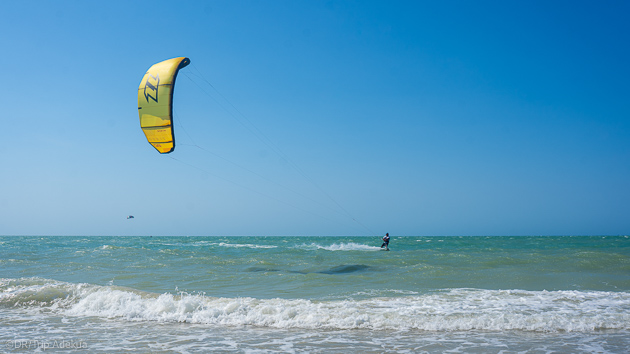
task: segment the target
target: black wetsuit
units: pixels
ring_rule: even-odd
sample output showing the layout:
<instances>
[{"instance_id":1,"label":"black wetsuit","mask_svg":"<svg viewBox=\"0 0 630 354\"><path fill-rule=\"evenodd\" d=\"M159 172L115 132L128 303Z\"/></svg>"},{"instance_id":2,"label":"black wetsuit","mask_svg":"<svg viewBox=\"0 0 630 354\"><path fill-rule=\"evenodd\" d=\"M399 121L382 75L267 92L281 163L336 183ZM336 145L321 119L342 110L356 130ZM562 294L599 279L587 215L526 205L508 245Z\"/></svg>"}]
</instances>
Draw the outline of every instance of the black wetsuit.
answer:
<instances>
[{"instance_id":1,"label":"black wetsuit","mask_svg":"<svg viewBox=\"0 0 630 354\"><path fill-rule=\"evenodd\" d=\"M381 246L382 249L385 245L388 249L388 246L390 238L387 236L383 238L383 242L384 241L382 245Z\"/></svg>"}]
</instances>

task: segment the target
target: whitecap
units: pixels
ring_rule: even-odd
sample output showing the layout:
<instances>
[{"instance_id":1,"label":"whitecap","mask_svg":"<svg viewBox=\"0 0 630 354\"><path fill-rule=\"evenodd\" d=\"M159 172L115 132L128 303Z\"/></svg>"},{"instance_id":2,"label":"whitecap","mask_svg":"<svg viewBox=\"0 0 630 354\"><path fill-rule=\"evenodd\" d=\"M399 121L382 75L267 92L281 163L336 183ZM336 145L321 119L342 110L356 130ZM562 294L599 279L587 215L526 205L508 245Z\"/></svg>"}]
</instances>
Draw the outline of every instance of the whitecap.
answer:
<instances>
[{"instance_id":1,"label":"whitecap","mask_svg":"<svg viewBox=\"0 0 630 354\"><path fill-rule=\"evenodd\" d=\"M331 245L326 245L326 246L313 243L309 245L304 244L296 248L311 250L316 250L339 251L378 251L382 249L377 246L372 246L361 244L354 243L350 242L351 243L334 243Z\"/></svg>"},{"instance_id":2,"label":"whitecap","mask_svg":"<svg viewBox=\"0 0 630 354\"><path fill-rule=\"evenodd\" d=\"M214 326L249 326L290 329L330 329L335 330L358 329L407 331L412 330L445 332L479 330L485 331L568 332L594 333L604 330L630 330L630 292L578 291L550 291L451 289L424 294L415 294L393 290L372 294L366 293L359 299L328 300L292 299L260 299L249 297L228 298L186 293L149 293L121 287L70 283L37 278L0 279L0 306L25 308L75 317L98 317L131 321L183 322Z\"/></svg>"}]
</instances>

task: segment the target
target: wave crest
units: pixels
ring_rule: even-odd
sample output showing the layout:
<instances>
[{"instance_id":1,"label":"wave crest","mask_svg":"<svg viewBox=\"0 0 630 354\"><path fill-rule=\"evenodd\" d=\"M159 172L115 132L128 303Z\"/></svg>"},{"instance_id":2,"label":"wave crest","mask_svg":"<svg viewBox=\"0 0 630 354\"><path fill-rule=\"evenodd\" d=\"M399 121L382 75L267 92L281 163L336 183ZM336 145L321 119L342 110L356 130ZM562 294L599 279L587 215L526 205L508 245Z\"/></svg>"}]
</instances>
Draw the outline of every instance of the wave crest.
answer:
<instances>
[{"instance_id":1,"label":"wave crest","mask_svg":"<svg viewBox=\"0 0 630 354\"><path fill-rule=\"evenodd\" d=\"M353 300L316 301L304 299L217 298L201 294L157 294L122 288L68 283L32 278L0 280L0 307L26 307L59 312L65 315L82 317L93 316L134 321L180 322L226 326L254 326L279 328L326 329L348 329L448 331L482 330L493 331L515 330L553 332L589 332L609 329L630 330L630 293L622 292L576 291L547 291L450 289L422 295L410 295Z\"/></svg>"},{"instance_id":2,"label":"wave crest","mask_svg":"<svg viewBox=\"0 0 630 354\"><path fill-rule=\"evenodd\" d=\"M324 246L314 243L308 245L304 244L298 248L310 250L316 250L318 249L332 251L380 251L381 249L380 247L354 243L350 242L348 243L333 243L332 245Z\"/></svg>"}]
</instances>

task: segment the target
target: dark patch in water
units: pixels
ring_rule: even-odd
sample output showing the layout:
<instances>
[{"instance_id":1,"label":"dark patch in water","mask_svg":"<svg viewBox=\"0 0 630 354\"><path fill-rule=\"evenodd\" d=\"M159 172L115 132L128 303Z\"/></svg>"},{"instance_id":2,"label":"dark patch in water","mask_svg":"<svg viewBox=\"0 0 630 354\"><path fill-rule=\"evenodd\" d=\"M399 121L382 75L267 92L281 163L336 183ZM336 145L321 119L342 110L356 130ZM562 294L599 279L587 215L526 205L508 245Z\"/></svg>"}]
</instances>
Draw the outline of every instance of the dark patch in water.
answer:
<instances>
[{"instance_id":1,"label":"dark patch in water","mask_svg":"<svg viewBox=\"0 0 630 354\"><path fill-rule=\"evenodd\" d=\"M356 264L354 265L342 265L336 266L326 270L313 272L294 270L289 270L288 273L307 274L317 273L322 274L329 274L333 275L340 274L345 274L359 272L372 270L372 267L366 265ZM268 268L262 267L249 267L244 270L251 272L277 272L282 271L279 269Z\"/></svg>"},{"instance_id":2,"label":"dark patch in water","mask_svg":"<svg viewBox=\"0 0 630 354\"><path fill-rule=\"evenodd\" d=\"M305 274L309 274L309 272L301 271L289 271L289 273Z\"/></svg>"},{"instance_id":3,"label":"dark patch in water","mask_svg":"<svg viewBox=\"0 0 630 354\"><path fill-rule=\"evenodd\" d=\"M366 271L370 270L372 268L370 266L358 264L354 264L356 265L341 265L333 267L328 270L318 272L316 273L327 274L342 274L359 272Z\"/></svg>"},{"instance_id":4,"label":"dark patch in water","mask_svg":"<svg viewBox=\"0 0 630 354\"><path fill-rule=\"evenodd\" d=\"M254 272L275 272L280 271L277 269L261 267L250 267L245 269L247 270L245 271Z\"/></svg>"}]
</instances>

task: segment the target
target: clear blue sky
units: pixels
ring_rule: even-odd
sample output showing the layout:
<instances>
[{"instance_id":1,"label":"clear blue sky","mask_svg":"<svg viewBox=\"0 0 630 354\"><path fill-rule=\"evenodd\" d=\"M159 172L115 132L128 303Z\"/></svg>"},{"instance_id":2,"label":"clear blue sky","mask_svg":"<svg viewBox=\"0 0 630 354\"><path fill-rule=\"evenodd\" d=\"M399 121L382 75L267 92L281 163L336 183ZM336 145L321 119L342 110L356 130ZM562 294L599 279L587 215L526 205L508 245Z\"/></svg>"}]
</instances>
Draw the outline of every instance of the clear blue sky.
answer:
<instances>
[{"instance_id":1,"label":"clear blue sky","mask_svg":"<svg viewBox=\"0 0 630 354\"><path fill-rule=\"evenodd\" d=\"M571 235L630 234L630 2L624 1L5 1L0 2L0 64L2 68L0 150L0 235L380 235ZM144 72L154 63L178 56L190 57L192 64L179 73L175 96L176 151L161 156L146 141L140 129L137 111L137 89Z\"/></svg>"}]
</instances>

